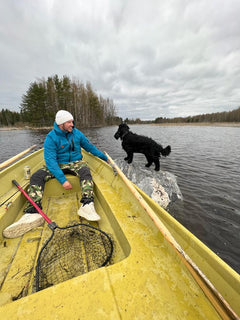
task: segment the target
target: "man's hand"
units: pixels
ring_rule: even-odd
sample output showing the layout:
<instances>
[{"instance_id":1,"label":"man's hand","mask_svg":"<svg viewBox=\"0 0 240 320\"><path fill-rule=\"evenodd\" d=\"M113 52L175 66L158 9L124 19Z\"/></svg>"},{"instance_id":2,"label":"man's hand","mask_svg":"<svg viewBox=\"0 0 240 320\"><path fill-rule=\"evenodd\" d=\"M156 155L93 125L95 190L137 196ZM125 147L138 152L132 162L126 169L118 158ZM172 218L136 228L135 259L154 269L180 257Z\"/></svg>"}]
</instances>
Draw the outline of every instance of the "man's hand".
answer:
<instances>
[{"instance_id":1,"label":"man's hand","mask_svg":"<svg viewBox=\"0 0 240 320\"><path fill-rule=\"evenodd\" d=\"M62 185L65 190L73 189L72 188L72 186L70 182L69 181L65 181Z\"/></svg>"}]
</instances>

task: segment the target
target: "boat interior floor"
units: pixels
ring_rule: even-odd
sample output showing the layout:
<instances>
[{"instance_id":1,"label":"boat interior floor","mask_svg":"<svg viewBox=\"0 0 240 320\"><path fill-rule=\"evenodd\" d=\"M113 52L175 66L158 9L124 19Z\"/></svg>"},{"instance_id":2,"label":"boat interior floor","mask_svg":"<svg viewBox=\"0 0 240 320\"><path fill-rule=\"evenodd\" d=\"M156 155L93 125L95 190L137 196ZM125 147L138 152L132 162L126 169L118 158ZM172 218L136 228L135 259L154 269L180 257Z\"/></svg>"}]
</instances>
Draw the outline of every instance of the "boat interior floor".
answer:
<instances>
[{"instance_id":1,"label":"boat interior floor","mask_svg":"<svg viewBox=\"0 0 240 320\"><path fill-rule=\"evenodd\" d=\"M36 273L36 266L37 258L41 248L51 235L52 231L48 226L47 221L41 226L33 229L20 237L12 239L8 239L4 238L0 247L0 284L1 288L0 295L0 305L19 299L36 291L35 279ZM113 242L113 254L108 264L113 264L125 258L129 251L129 245L118 225L116 229L117 222L109 221L97 196L94 201L96 210L101 217L101 220L97 222L90 221L78 216L77 211L80 206L81 192L63 192L59 195L58 189L56 186L57 183L54 179L47 184L43 201L43 211L52 221L56 222L59 227L64 227L81 223L90 225L100 229L109 234ZM24 203L17 216L16 221L23 215ZM89 272L87 260L85 258L85 272ZM74 177L69 177L73 184L76 183Z\"/></svg>"}]
</instances>

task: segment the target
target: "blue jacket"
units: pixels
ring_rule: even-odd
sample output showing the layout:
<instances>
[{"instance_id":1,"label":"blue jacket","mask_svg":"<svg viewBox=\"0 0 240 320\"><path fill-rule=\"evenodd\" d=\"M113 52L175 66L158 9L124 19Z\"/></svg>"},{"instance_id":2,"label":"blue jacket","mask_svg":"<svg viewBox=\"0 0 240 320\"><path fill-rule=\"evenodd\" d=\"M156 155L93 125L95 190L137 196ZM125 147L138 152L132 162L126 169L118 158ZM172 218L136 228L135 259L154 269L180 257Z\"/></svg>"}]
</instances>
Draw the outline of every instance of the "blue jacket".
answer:
<instances>
[{"instance_id":1,"label":"blue jacket","mask_svg":"<svg viewBox=\"0 0 240 320\"><path fill-rule=\"evenodd\" d=\"M89 141L83 133L74 127L71 133L67 132L61 130L54 121L54 129L50 131L46 137L44 144L44 155L46 166L59 182L62 184L67 180L64 174L60 168L58 164L67 163L82 160L81 148L83 148L87 151L100 158L107 161L107 156L100 151L92 144Z\"/></svg>"}]
</instances>

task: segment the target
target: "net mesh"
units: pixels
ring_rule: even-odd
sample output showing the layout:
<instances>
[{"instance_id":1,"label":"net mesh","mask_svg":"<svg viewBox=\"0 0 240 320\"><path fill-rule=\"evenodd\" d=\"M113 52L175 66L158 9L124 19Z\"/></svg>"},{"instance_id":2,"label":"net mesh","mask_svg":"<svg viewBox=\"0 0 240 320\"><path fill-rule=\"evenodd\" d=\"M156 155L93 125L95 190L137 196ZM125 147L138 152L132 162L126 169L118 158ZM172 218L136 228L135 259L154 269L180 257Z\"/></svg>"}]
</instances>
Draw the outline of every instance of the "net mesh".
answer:
<instances>
[{"instance_id":1,"label":"net mesh","mask_svg":"<svg viewBox=\"0 0 240 320\"><path fill-rule=\"evenodd\" d=\"M37 263L36 272L36 291L38 291L80 275L106 265L109 263L113 253L113 241L111 236L99 229L90 225L84 224L77 224L77 225L61 228L57 226L53 231L51 236L45 243L40 252Z\"/></svg>"}]
</instances>

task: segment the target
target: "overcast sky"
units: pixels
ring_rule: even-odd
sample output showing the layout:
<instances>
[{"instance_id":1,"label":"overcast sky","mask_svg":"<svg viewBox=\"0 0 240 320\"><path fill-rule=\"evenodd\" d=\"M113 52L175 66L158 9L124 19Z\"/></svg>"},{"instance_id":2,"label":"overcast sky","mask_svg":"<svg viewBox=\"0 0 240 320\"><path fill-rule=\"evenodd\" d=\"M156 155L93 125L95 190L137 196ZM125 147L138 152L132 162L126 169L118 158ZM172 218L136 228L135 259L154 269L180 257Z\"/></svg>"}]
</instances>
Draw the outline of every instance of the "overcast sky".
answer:
<instances>
[{"instance_id":1,"label":"overcast sky","mask_svg":"<svg viewBox=\"0 0 240 320\"><path fill-rule=\"evenodd\" d=\"M240 0L64 0L0 0L0 109L5 108L18 111L21 101L31 82L57 74L61 77L65 75L85 83L89 80L95 92L104 97L113 99L117 113L121 117L148 119L159 117L175 117L233 110L240 105Z\"/></svg>"}]
</instances>

